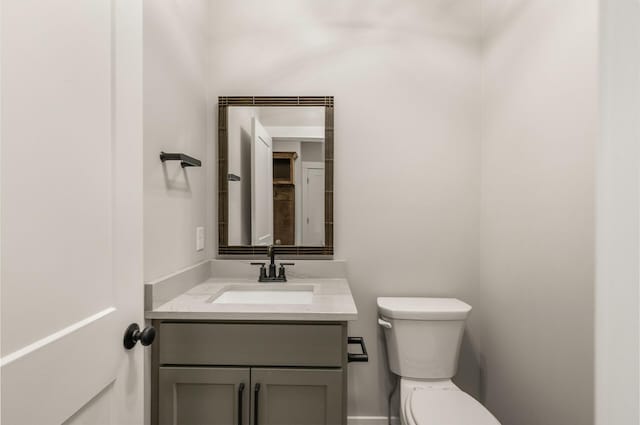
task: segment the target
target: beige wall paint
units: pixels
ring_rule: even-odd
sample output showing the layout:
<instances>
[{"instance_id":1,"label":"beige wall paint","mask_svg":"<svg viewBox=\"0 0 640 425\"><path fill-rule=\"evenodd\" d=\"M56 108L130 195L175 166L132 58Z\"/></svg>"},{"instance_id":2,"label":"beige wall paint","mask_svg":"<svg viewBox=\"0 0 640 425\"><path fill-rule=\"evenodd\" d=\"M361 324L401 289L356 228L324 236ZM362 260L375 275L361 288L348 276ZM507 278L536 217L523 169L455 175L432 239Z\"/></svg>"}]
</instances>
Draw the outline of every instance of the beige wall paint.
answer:
<instances>
[{"instance_id":1,"label":"beige wall paint","mask_svg":"<svg viewBox=\"0 0 640 425\"><path fill-rule=\"evenodd\" d=\"M594 0L517 0L485 0L483 15L485 27L482 74L483 96L481 238L480 340L483 363L484 395L488 406L505 425L593 424L594 334L595 157L598 134L598 2Z\"/></svg>"},{"instance_id":2,"label":"beige wall paint","mask_svg":"<svg viewBox=\"0 0 640 425\"><path fill-rule=\"evenodd\" d=\"M211 16L212 41L211 62L212 96L227 95L335 95L335 220L336 258L347 260L349 278L359 312L359 320L350 326L350 334L365 336L370 352L370 363L350 365L349 415L386 415L389 378L380 332L376 324L375 297L393 295L457 296L476 306L479 185L479 13L479 2L422 0L400 2L389 0L297 0L270 2L256 1L212 1ZM475 362L467 345L460 382L473 392Z\"/></svg>"},{"instance_id":3,"label":"beige wall paint","mask_svg":"<svg viewBox=\"0 0 640 425\"><path fill-rule=\"evenodd\" d=\"M211 257L213 223L211 199L213 165L211 127L211 107L207 96L208 30L208 14L209 2L205 0L178 2L167 0L144 1L144 137L145 281L150 281L197 263ZM202 160L203 167L182 169L177 161L161 163L158 156L161 151L183 152ZM204 251L196 252L196 226L206 226L208 242Z\"/></svg>"}]
</instances>

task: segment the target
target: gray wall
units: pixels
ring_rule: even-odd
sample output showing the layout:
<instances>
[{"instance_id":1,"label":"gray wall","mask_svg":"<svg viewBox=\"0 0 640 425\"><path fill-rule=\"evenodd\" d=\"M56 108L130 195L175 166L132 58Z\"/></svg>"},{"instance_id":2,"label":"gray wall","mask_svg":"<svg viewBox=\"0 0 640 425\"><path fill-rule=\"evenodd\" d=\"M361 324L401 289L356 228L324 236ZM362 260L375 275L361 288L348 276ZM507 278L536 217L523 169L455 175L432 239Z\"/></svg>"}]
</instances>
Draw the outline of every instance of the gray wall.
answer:
<instances>
[{"instance_id":1,"label":"gray wall","mask_svg":"<svg viewBox=\"0 0 640 425\"><path fill-rule=\"evenodd\" d=\"M145 281L153 280L211 257L213 219L209 202L213 171L211 125L211 111L207 90L207 55L208 1L175 2L168 0L144 1L144 229ZM161 163L157 155L163 150L169 152L184 152L203 161L203 167L182 169L177 161ZM204 251L196 252L196 226L205 226L209 243Z\"/></svg>"},{"instance_id":2,"label":"gray wall","mask_svg":"<svg viewBox=\"0 0 640 425\"><path fill-rule=\"evenodd\" d=\"M302 142L301 145L302 154L301 157L301 161L307 161L324 162L324 143L314 142Z\"/></svg>"},{"instance_id":3,"label":"gray wall","mask_svg":"<svg viewBox=\"0 0 640 425\"><path fill-rule=\"evenodd\" d=\"M349 415L384 416L387 412L388 372L376 320L375 297L393 295L457 296L476 306L479 190L479 3L472 1L457 1L415 0L401 2L386 0L296 0L273 2L255 1L212 1L211 25L212 33L211 69L212 95L335 95L335 223L336 257L348 261L348 274L359 312L359 320L351 325L350 334L365 336L371 354L369 363L350 365ZM475 393L475 362L467 341L461 383ZM471 338L474 334L475 314L471 317Z\"/></svg>"},{"instance_id":4,"label":"gray wall","mask_svg":"<svg viewBox=\"0 0 640 425\"><path fill-rule=\"evenodd\" d=\"M474 305L456 382L485 401L505 425L588 424L593 421L594 341L595 154L598 126L597 87L597 1L569 0L559 3L548 0L484 0L482 20L479 2L468 0L440 1L328 0L320 4L311 0L210 2L209 96L323 94L336 96L335 226L336 258L347 260L349 277L360 314L349 333L366 337L371 353L370 364L350 366L349 416L386 416L386 397L391 385L380 332L376 325L375 297L393 295L456 296ZM215 115L198 90L206 85L200 73L207 65L194 59L203 46L188 18L175 23L168 12L154 17L163 20L170 35L157 34L156 49L145 47L145 62L163 66L145 67L146 117L154 118L145 137L145 207L151 206L144 217L149 230L169 222L171 235L146 234L147 277L172 272L201 258L190 253L193 227L201 218L214 224L215 186L198 186L197 193L169 190L167 179L159 180L155 160L158 140L193 140L183 136L195 130L206 138L207 114ZM154 110L166 100L183 102L178 115L183 122L165 121L171 110ZM204 143L184 146L195 151L216 146ZM193 37L181 46L180 28Z\"/></svg>"},{"instance_id":5,"label":"gray wall","mask_svg":"<svg viewBox=\"0 0 640 425\"><path fill-rule=\"evenodd\" d=\"M640 249L639 245L640 223L640 187L638 177L640 161L640 4L637 0L601 1L601 79L601 136L598 148L597 244L596 285L596 425L635 425L640 423L639 328L639 295Z\"/></svg>"},{"instance_id":6,"label":"gray wall","mask_svg":"<svg viewBox=\"0 0 640 425\"><path fill-rule=\"evenodd\" d=\"M517 0L484 0L485 36L483 50L483 97L481 239L481 288L479 301L481 354L483 360L484 394L488 406L505 425L593 424L594 356L594 315L595 161L598 132L598 2L594 0Z\"/></svg>"}]
</instances>

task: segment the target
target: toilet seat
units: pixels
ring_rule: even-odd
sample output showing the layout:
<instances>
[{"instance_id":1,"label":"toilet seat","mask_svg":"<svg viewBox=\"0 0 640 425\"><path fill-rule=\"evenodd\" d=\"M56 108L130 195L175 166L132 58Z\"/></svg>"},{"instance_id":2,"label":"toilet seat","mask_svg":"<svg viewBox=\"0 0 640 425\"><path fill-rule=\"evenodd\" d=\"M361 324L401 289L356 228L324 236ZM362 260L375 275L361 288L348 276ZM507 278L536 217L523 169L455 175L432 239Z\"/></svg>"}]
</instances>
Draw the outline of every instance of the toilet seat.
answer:
<instances>
[{"instance_id":1,"label":"toilet seat","mask_svg":"<svg viewBox=\"0 0 640 425\"><path fill-rule=\"evenodd\" d=\"M417 389L410 394L406 404L405 415L408 425L500 425L496 418L483 406L471 396L461 390L425 390Z\"/></svg>"}]
</instances>

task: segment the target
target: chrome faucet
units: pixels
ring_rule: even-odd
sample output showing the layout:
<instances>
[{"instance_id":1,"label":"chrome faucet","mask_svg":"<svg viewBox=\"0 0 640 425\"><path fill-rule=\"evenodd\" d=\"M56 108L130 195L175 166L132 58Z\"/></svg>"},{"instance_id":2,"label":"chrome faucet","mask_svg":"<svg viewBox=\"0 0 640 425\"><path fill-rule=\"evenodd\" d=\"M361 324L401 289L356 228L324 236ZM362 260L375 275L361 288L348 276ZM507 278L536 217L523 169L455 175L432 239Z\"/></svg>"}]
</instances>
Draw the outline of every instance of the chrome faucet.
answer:
<instances>
[{"instance_id":1,"label":"chrome faucet","mask_svg":"<svg viewBox=\"0 0 640 425\"><path fill-rule=\"evenodd\" d=\"M264 262L252 262L251 265L260 265L260 272L258 280L260 282L287 282L285 266L293 266L295 263L280 263L277 275L276 273L275 252L274 245L267 246L267 255L270 260L268 268L268 275Z\"/></svg>"}]
</instances>

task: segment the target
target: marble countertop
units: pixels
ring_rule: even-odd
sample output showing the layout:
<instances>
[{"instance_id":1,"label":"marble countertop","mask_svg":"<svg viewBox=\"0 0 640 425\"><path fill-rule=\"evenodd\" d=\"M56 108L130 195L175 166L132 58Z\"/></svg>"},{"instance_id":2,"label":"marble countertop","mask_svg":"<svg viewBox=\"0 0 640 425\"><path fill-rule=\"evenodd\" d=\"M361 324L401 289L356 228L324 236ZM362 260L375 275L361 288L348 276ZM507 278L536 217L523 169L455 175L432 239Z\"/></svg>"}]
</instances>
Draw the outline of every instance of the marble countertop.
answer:
<instances>
[{"instance_id":1,"label":"marble countertop","mask_svg":"<svg viewBox=\"0 0 640 425\"><path fill-rule=\"evenodd\" d=\"M277 321L351 321L357 319L357 309L347 280L343 278L320 279L316 278L291 278L287 283L260 284L255 281L242 278L211 278L201 284L197 285L167 302L145 313L146 319L204 320ZM222 294L231 284L235 290L245 285L254 289L266 289L270 286L278 285L284 289L288 287L313 286L313 297L310 304L219 304L211 302Z\"/></svg>"}]
</instances>

